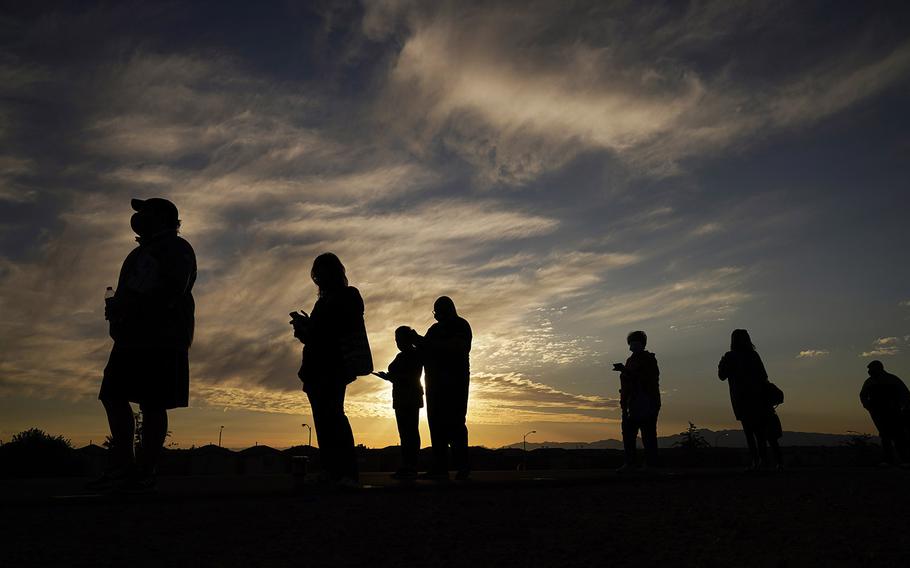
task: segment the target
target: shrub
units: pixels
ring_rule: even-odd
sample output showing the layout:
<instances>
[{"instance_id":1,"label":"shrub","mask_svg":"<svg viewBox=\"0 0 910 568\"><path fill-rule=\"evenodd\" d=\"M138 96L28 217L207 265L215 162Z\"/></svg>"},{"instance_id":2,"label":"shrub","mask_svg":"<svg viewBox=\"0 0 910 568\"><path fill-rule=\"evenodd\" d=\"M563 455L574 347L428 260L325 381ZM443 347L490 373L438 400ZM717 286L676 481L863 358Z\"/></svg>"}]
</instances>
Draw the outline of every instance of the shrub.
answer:
<instances>
[{"instance_id":1,"label":"shrub","mask_svg":"<svg viewBox=\"0 0 910 568\"><path fill-rule=\"evenodd\" d=\"M77 475L81 472L80 462L73 449L71 442L62 436L53 436L36 427L14 434L9 443L0 446L0 477L51 477Z\"/></svg>"}]
</instances>

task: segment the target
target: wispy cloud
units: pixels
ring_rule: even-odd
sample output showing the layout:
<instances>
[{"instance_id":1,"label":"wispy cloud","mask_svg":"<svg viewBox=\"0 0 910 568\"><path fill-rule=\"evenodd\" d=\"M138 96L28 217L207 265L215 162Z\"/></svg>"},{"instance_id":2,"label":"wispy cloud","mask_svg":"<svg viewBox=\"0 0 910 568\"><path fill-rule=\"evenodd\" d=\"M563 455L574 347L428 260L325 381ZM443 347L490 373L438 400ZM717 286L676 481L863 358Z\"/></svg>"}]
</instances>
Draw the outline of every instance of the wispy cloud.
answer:
<instances>
[{"instance_id":1,"label":"wispy cloud","mask_svg":"<svg viewBox=\"0 0 910 568\"><path fill-rule=\"evenodd\" d=\"M899 337L893 336L877 338L873 343L873 348L869 351L865 351L861 353L861 357L892 356L897 355L900 351L900 345L901 341Z\"/></svg>"},{"instance_id":2,"label":"wispy cloud","mask_svg":"<svg viewBox=\"0 0 910 568\"><path fill-rule=\"evenodd\" d=\"M308 271L316 253L338 252L366 300L368 329L378 367L394 357L393 329L403 323L426 329L435 297L449 293L475 328L471 420L494 424L525 421L614 421L615 400L574 389L600 388L568 376L598 373L605 355L603 339L639 322L675 331L703 330L736 315L751 321L774 315L774 299L765 295L772 283L795 277L766 251L799 241L827 204L801 202L807 183L754 175L766 165L747 154L764 138L801 130L885 92L908 74L907 40L872 41L871 23L850 23L851 36L826 31L806 48L799 24L814 11L776 3L701 2L673 7L632 4L528 2L500 4L373 2L328 22L323 11L284 18L289 7L248 7L319 29L302 45L297 34L274 34L274 42L227 42L222 19L193 41L122 21L163 21L200 8L192 4L145 19L143 8L87 7L78 15L15 22L21 32L0 59L0 389L11 396L94 397L109 346L100 297L134 243L129 226L129 198L158 195L174 199L199 259L197 340L192 351L193 404L296 414L307 406L296 376L300 345L291 338L286 312L311 306L316 296ZM388 384L359 379L347 399L353 416L389 419ZM883 337L862 355L896 354L904 344ZM733 161L703 177L696 172L717 158ZM673 335L691 353L693 332ZM817 358L827 350L805 349L797 357Z\"/></svg>"},{"instance_id":3,"label":"wispy cloud","mask_svg":"<svg viewBox=\"0 0 910 568\"><path fill-rule=\"evenodd\" d=\"M748 25L738 11L719 8L719 3L691 6L680 18L665 7L644 13L618 6L534 3L521 9L440 2L433 7L389 10L383 4L370 11L366 21L372 33L392 33L403 25L409 32L390 76L389 118L418 150L434 139L473 164L484 183L521 185L568 162L582 152L593 148L611 151L636 170L658 176L676 173L683 158L715 153L747 139L755 140L771 131L817 121L877 93L904 77L910 66L910 43L886 53L869 55L861 51L822 58L801 70L796 79L783 75L774 82L759 85L733 73L706 73L671 53L708 48L710 42L732 44L728 30L776 22L795 15L759 6L743 8L756 21ZM556 31L552 21L576 20L578 24ZM728 55L727 69L737 69L736 50ZM617 21L629 22L636 34L617 27Z\"/></svg>"},{"instance_id":4,"label":"wispy cloud","mask_svg":"<svg viewBox=\"0 0 910 568\"><path fill-rule=\"evenodd\" d=\"M830 351L823 349L805 349L807 350L802 350L797 354L796 358L801 359L811 359L824 357L830 354Z\"/></svg>"},{"instance_id":5,"label":"wispy cloud","mask_svg":"<svg viewBox=\"0 0 910 568\"><path fill-rule=\"evenodd\" d=\"M741 284L744 273L739 267L725 267L649 289L616 295L609 295L608 299L598 302L592 310L587 313L584 317L606 320L616 324L626 324L636 322L644 322L661 318L684 317L690 319L704 319L710 315L716 317L734 312L738 306L749 298L750 294L742 289Z\"/></svg>"}]
</instances>

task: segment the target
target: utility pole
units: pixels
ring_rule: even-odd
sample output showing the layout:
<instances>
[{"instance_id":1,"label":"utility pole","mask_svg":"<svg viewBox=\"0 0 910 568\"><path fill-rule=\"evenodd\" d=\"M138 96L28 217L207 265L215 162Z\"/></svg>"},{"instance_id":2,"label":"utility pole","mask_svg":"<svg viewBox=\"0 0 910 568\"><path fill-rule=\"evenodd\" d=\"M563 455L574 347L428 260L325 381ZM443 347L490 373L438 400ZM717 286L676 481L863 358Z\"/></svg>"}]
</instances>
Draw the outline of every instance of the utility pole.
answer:
<instances>
[{"instance_id":1,"label":"utility pole","mask_svg":"<svg viewBox=\"0 0 910 568\"><path fill-rule=\"evenodd\" d=\"M302 423L302 427L306 428L308 432L308 442L307 446L312 447L312 428L306 423Z\"/></svg>"},{"instance_id":2,"label":"utility pole","mask_svg":"<svg viewBox=\"0 0 910 568\"><path fill-rule=\"evenodd\" d=\"M222 445L222 434L224 427L225 426L221 425L219 431L218 446L221 447Z\"/></svg>"}]
</instances>

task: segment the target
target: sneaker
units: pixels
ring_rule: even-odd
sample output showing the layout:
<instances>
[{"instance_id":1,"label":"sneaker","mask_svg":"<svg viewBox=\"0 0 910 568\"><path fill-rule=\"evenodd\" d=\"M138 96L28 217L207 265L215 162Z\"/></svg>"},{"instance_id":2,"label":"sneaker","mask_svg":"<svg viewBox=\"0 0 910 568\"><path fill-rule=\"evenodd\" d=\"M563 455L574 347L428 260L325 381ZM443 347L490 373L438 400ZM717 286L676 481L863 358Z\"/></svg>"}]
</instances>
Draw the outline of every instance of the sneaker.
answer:
<instances>
[{"instance_id":1,"label":"sneaker","mask_svg":"<svg viewBox=\"0 0 910 568\"><path fill-rule=\"evenodd\" d=\"M418 475L418 479L436 481L449 480L449 473L446 471L429 471Z\"/></svg>"},{"instance_id":2,"label":"sneaker","mask_svg":"<svg viewBox=\"0 0 910 568\"><path fill-rule=\"evenodd\" d=\"M470 470L460 470L456 473L455 478L455 480L462 481L468 481L470 478Z\"/></svg>"},{"instance_id":3,"label":"sneaker","mask_svg":"<svg viewBox=\"0 0 910 568\"><path fill-rule=\"evenodd\" d=\"M628 473L634 470L635 469L633 465L631 464L626 463L621 466L615 470L617 474L618 473Z\"/></svg>"}]
</instances>

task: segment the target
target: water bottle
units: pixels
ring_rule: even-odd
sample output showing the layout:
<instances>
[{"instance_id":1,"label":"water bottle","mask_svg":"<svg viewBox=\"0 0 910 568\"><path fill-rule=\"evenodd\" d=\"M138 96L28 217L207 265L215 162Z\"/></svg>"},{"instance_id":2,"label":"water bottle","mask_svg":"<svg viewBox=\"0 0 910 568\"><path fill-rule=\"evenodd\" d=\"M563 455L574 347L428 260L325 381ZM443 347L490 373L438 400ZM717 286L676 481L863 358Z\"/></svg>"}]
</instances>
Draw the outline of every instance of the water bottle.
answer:
<instances>
[{"instance_id":1,"label":"water bottle","mask_svg":"<svg viewBox=\"0 0 910 568\"><path fill-rule=\"evenodd\" d=\"M104 299L105 297L105 301L109 300L113 298L115 293L113 287L109 286L106 289Z\"/></svg>"}]
</instances>

